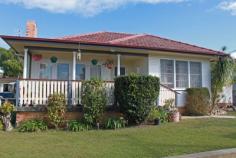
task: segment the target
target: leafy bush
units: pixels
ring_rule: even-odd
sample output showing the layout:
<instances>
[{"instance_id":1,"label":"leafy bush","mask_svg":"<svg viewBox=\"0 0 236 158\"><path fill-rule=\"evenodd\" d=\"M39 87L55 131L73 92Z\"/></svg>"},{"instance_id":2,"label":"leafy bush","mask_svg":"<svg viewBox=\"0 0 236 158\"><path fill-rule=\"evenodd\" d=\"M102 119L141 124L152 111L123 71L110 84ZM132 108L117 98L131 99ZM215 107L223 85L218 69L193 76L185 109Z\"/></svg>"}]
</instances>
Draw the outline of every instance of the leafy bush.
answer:
<instances>
[{"instance_id":1,"label":"leafy bush","mask_svg":"<svg viewBox=\"0 0 236 158\"><path fill-rule=\"evenodd\" d=\"M68 130L71 131L75 132L84 131L91 129L91 126L90 126L79 121L73 120L71 121L69 121L68 124Z\"/></svg>"},{"instance_id":2,"label":"leafy bush","mask_svg":"<svg viewBox=\"0 0 236 158\"><path fill-rule=\"evenodd\" d=\"M58 128L64 121L65 114L66 110L66 106L65 97L63 94L59 94L55 93L51 95L50 95L48 99L48 116L51 124L57 129L58 129Z\"/></svg>"},{"instance_id":3,"label":"leafy bush","mask_svg":"<svg viewBox=\"0 0 236 158\"><path fill-rule=\"evenodd\" d=\"M40 120L30 120L28 121L27 121L21 124L18 130L20 131L18 132L35 132L44 131L48 129L47 126L47 125L44 121Z\"/></svg>"},{"instance_id":4,"label":"leafy bush","mask_svg":"<svg viewBox=\"0 0 236 158\"><path fill-rule=\"evenodd\" d=\"M161 123L169 122L168 121L168 111L162 107L153 106L151 109L149 114L147 118L147 121L152 122L154 122L155 119L159 119Z\"/></svg>"},{"instance_id":5,"label":"leafy bush","mask_svg":"<svg viewBox=\"0 0 236 158\"><path fill-rule=\"evenodd\" d=\"M5 116L10 114L15 111L15 109L14 105L7 101L5 102L4 102L2 106L0 107L0 111L4 116L5 114Z\"/></svg>"},{"instance_id":6,"label":"leafy bush","mask_svg":"<svg viewBox=\"0 0 236 158\"><path fill-rule=\"evenodd\" d=\"M113 129L124 128L126 124L126 122L124 118L122 117L118 118L109 118L106 123L105 126L106 129Z\"/></svg>"},{"instance_id":7,"label":"leafy bush","mask_svg":"<svg viewBox=\"0 0 236 158\"><path fill-rule=\"evenodd\" d=\"M11 122L12 118L12 114L15 110L15 109L14 105L7 101L5 102L4 102L2 106L0 108L0 113L2 116L2 121L4 125L4 129L7 131L11 131L13 128Z\"/></svg>"},{"instance_id":8,"label":"leafy bush","mask_svg":"<svg viewBox=\"0 0 236 158\"><path fill-rule=\"evenodd\" d=\"M121 112L124 113L125 117L129 122L130 123L136 123L138 124L144 121L148 115L151 109L159 95L159 90L160 86L159 79L158 77L150 76L144 76L132 74L133 75L119 77L115 79L115 97Z\"/></svg>"},{"instance_id":9,"label":"leafy bush","mask_svg":"<svg viewBox=\"0 0 236 158\"><path fill-rule=\"evenodd\" d=\"M99 119L100 119L104 111L107 101L105 90L103 83L101 80L91 79L93 80L83 82L82 87L82 102L84 115L83 120L84 118L85 122L91 125L96 125L94 124L99 123Z\"/></svg>"},{"instance_id":10,"label":"leafy bush","mask_svg":"<svg viewBox=\"0 0 236 158\"><path fill-rule=\"evenodd\" d=\"M210 105L210 96L208 88L190 88L186 90L187 92L186 106L186 110L187 114L192 115L207 115L209 111Z\"/></svg>"}]
</instances>

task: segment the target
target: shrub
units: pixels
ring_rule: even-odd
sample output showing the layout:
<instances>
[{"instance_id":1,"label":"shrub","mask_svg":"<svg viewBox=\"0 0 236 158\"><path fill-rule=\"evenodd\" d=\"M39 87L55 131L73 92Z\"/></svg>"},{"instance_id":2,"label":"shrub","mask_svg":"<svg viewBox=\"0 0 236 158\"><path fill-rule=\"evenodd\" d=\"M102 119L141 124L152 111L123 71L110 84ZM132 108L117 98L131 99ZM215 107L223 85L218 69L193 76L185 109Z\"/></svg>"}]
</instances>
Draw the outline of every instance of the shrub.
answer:
<instances>
[{"instance_id":1,"label":"shrub","mask_svg":"<svg viewBox=\"0 0 236 158\"><path fill-rule=\"evenodd\" d=\"M107 101L106 96L105 89L101 80L91 79L93 80L83 82L82 87L83 87L82 92L82 102L84 115L83 120L84 118L85 122L91 125L96 125L94 124L99 123L99 121L104 111Z\"/></svg>"},{"instance_id":2,"label":"shrub","mask_svg":"<svg viewBox=\"0 0 236 158\"><path fill-rule=\"evenodd\" d=\"M40 120L31 120L27 121L21 124L18 130L20 131L18 132L33 132L46 131L47 129L47 125L44 121Z\"/></svg>"},{"instance_id":3,"label":"shrub","mask_svg":"<svg viewBox=\"0 0 236 158\"><path fill-rule=\"evenodd\" d=\"M168 111L162 107L153 106L150 111L149 116L148 114L147 121L150 122L154 122L155 119L159 119L161 123L169 122L168 121Z\"/></svg>"},{"instance_id":4,"label":"shrub","mask_svg":"<svg viewBox=\"0 0 236 158\"><path fill-rule=\"evenodd\" d=\"M68 126L68 130L71 131L75 132L84 131L91 129L91 128L92 127L87 124L80 122L81 121L71 120L73 121L69 121L67 125Z\"/></svg>"},{"instance_id":5,"label":"shrub","mask_svg":"<svg viewBox=\"0 0 236 158\"><path fill-rule=\"evenodd\" d=\"M150 76L144 76L132 74L133 75L119 77L115 79L115 97L119 107L120 111L124 114L125 118L130 122L128 123L136 123L138 124L144 121L148 115L151 109L159 95L159 86L160 86L158 77Z\"/></svg>"},{"instance_id":6,"label":"shrub","mask_svg":"<svg viewBox=\"0 0 236 158\"><path fill-rule=\"evenodd\" d=\"M106 129L113 129L124 128L126 126L126 122L124 118L122 117L118 118L109 118L106 123L105 126Z\"/></svg>"},{"instance_id":7,"label":"shrub","mask_svg":"<svg viewBox=\"0 0 236 158\"><path fill-rule=\"evenodd\" d=\"M59 94L55 93L51 95L50 95L48 99L48 117L51 124L57 129L58 129L58 128L64 121L64 120L66 109L65 96L63 94Z\"/></svg>"},{"instance_id":8,"label":"shrub","mask_svg":"<svg viewBox=\"0 0 236 158\"><path fill-rule=\"evenodd\" d=\"M192 115L207 115L209 111L210 103L210 96L208 88L190 88L186 90L187 92L186 106L186 110L187 114Z\"/></svg>"},{"instance_id":9,"label":"shrub","mask_svg":"<svg viewBox=\"0 0 236 158\"><path fill-rule=\"evenodd\" d=\"M14 112L15 108L14 105L7 101L3 103L4 104L0 107L0 111L3 115L7 116L6 115L13 113L11 112Z\"/></svg>"},{"instance_id":10,"label":"shrub","mask_svg":"<svg viewBox=\"0 0 236 158\"><path fill-rule=\"evenodd\" d=\"M7 101L5 102L4 102L2 106L0 108L0 112L2 116L2 121L4 125L4 129L7 131L11 131L13 128L11 122L12 118L12 114L15 110L15 109L14 105Z\"/></svg>"},{"instance_id":11,"label":"shrub","mask_svg":"<svg viewBox=\"0 0 236 158\"><path fill-rule=\"evenodd\" d=\"M2 120L0 118L0 130L3 130L4 128Z\"/></svg>"}]
</instances>

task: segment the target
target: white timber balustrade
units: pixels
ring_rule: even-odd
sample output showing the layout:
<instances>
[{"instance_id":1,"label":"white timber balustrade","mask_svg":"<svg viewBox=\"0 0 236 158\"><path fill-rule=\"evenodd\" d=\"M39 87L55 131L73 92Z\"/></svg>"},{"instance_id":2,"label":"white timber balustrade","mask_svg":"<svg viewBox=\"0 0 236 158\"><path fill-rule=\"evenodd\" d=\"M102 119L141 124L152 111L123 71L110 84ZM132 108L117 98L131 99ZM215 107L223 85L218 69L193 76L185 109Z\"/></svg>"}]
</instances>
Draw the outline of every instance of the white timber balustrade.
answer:
<instances>
[{"instance_id":1,"label":"white timber balustrade","mask_svg":"<svg viewBox=\"0 0 236 158\"><path fill-rule=\"evenodd\" d=\"M47 105L48 101L48 96L51 94L56 93L60 93L65 95L65 98L68 104L75 106L77 105L81 105L82 91L82 81L73 80L71 81L47 80L21 79L23 80L17 80L18 84L18 95L17 106L23 107L21 106L38 105ZM164 105L166 100L169 99L175 99L176 97L176 91L172 90L167 87L161 85L160 88L160 92L157 105ZM114 82L112 81L105 81L104 84L106 94L107 98L107 105L113 105L114 103Z\"/></svg>"},{"instance_id":2,"label":"white timber balustrade","mask_svg":"<svg viewBox=\"0 0 236 158\"><path fill-rule=\"evenodd\" d=\"M174 99L175 102L176 100L176 94L177 92L163 85L160 85L160 91L158 100L158 104L162 106L165 105L165 101L170 99Z\"/></svg>"}]
</instances>

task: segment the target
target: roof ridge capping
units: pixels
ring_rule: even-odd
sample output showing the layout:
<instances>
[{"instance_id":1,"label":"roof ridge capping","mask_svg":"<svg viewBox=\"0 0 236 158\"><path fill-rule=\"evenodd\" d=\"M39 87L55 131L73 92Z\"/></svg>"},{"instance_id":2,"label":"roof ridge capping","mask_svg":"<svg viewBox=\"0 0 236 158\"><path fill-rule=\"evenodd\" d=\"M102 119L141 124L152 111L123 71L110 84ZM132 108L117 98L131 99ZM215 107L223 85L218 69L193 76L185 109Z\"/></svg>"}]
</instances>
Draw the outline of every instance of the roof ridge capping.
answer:
<instances>
[{"instance_id":1,"label":"roof ridge capping","mask_svg":"<svg viewBox=\"0 0 236 158\"><path fill-rule=\"evenodd\" d=\"M158 38L165 40L171 41L172 42L176 42L182 44L188 45L194 47L204 49L209 51L213 51L218 53L222 55L226 55L226 53L221 51L211 49L200 46L194 45L196 44L191 44L184 42L182 42L177 40L173 40L168 38L161 37L156 35L147 34L145 35L150 36Z\"/></svg>"},{"instance_id":2,"label":"roof ridge capping","mask_svg":"<svg viewBox=\"0 0 236 158\"><path fill-rule=\"evenodd\" d=\"M135 34L122 32L118 32L104 31L100 31L96 32L93 32L89 33L79 34L69 35L61 37L57 37L54 39L63 39L61 40L65 39L63 40L70 38L81 37L86 36L99 34L108 33L119 34L123 34L132 36L133 35L137 35Z\"/></svg>"},{"instance_id":3,"label":"roof ridge capping","mask_svg":"<svg viewBox=\"0 0 236 158\"><path fill-rule=\"evenodd\" d=\"M86 33L80 34L66 35L67 36L57 37L53 39L63 39L61 40L65 39L63 40L70 38L79 37L83 37L84 36L98 34L106 32L104 31L100 31L96 32Z\"/></svg>"},{"instance_id":4,"label":"roof ridge capping","mask_svg":"<svg viewBox=\"0 0 236 158\"><path fill-rule=\"evenodd\" d=\"M141 37L147 35L145 34L133 34L135 35L131 35L126 37L113 40L109 41L109 43L114 44L124 41L136 38Z\"/></svg>"}]
</instances>

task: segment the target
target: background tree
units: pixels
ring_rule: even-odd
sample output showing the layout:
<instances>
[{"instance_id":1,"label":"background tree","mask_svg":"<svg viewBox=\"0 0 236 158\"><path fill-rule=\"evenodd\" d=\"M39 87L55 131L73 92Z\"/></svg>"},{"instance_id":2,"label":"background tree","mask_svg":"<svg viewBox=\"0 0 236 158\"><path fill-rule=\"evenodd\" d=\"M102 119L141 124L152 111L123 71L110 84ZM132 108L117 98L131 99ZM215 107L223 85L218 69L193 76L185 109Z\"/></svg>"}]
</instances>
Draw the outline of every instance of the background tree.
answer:
<instances>
[{"instance_id":1,"label":"background tree","mask_svg":"<svg viewBox=\"0 0 236 158\"><path fill-rule=\"evenodd\" d=\"M2 67L4 71L4 76L7 77L5 76L12 77L17 77L22 75L23 66L22 61L22 60L19 56L18 57L12 49L6 50L8 49L0 48L0 67Z\"/></svg>"},{"instance_id":2,"label":"background tree","mask_svg":"<svg viewBox=\"0 0 236 158\"><path fill-rule=\"evenodd\" d=\"M231 57L227 56L222 56L224 57L219 57L217 61L213 62L212 61L211 68L211 106L210 113L212 113L217 106L220 100L220 94L223 90L223 87L233 84L234 78L235 62ZM227 50L227 47L225 46L220 50L225 51Z\"/></svg>"}]
</instances>

